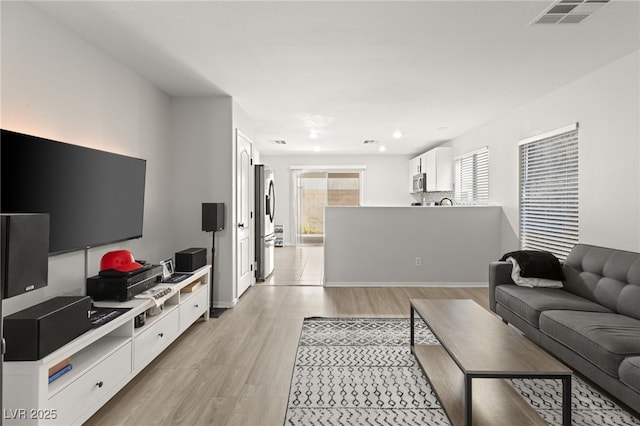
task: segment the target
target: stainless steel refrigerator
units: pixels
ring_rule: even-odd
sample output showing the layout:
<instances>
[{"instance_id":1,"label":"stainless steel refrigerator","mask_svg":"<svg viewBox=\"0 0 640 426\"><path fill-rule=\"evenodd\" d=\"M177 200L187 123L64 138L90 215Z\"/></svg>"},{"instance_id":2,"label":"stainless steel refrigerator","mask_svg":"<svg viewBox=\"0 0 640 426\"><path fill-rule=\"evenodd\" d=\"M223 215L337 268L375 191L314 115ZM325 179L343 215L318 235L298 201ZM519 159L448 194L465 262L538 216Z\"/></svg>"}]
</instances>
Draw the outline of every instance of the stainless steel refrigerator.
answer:
<instances>
[{"instance_id":1,"label":"stainless steel refrigerator","mask_svg":"<svg viewBox=\"0 0 640 426\"><path fill-rule=\"evenodd\" d=\"M255 249L256 265L256 280L263 281L273 272L274 266L275 235L274 228L275 200L274 175L274 171L261 164L255 166L255 204L256 214L255 227L256 245Z\"/></svg>"}]
</instances>

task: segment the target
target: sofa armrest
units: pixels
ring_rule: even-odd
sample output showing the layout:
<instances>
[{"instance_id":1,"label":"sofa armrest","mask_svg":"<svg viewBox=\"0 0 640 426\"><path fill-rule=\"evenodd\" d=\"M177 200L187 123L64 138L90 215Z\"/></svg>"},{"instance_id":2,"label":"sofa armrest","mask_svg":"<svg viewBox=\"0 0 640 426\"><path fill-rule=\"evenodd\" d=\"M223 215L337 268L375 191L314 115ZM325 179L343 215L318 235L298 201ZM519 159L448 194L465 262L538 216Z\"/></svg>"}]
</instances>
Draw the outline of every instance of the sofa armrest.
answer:
<instances>
[{"instance_id":1,"label":"sofa armrest","mask_svg":"<svg viewBox=\"0 0 640 426\"><path fill-rule=\"evenodd\" d=\"M505 261L494 261L489 264L489 292L490 306L491 310L495 312L496 308L495 289L498 285L507 284L515 284L511 277L512 267L512 263Z\"/></svg>"}]
</instances>

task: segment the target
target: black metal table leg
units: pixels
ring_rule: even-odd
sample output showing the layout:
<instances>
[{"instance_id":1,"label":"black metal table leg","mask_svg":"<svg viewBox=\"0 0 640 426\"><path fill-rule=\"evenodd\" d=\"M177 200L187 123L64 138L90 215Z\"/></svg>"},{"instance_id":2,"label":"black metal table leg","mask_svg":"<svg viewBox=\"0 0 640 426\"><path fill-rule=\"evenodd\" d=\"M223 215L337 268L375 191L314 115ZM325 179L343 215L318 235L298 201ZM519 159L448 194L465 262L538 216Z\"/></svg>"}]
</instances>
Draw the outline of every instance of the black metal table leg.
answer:
<instances>
[{"instance_id":1,"label":"black metal table leg","mask_svg":"<svg viewBox=\"0 0 640 426\"><path fill-rule=\"evenodd\" d=\"M563 426L571 426L571 374L562 378L563 390L563 395L562 414L563 420L562 422Z\"/></svg>"},{"instance_id":2,"label":"black metal table leg","mask_svg":"<svg viewBox=\"0 0 640 426\"><path fill-rule=\"evenodd\" d=\"M464 376L464 390L465 394L464 398L465 410L465 425L470 426L472 425L472 377L466 373Z\"/></svg>"},{"instance_id":3,"label":"black metal table leg","mask_svg":"<svg viewBox=\"0 0 640 426\"><path fill-rule=\"evenodd\" d=\"M414 326L415 316L414 309L412 305L410 305L410 346L412 351L413 351L414 341Z\"/></svg>"}]
</instances>

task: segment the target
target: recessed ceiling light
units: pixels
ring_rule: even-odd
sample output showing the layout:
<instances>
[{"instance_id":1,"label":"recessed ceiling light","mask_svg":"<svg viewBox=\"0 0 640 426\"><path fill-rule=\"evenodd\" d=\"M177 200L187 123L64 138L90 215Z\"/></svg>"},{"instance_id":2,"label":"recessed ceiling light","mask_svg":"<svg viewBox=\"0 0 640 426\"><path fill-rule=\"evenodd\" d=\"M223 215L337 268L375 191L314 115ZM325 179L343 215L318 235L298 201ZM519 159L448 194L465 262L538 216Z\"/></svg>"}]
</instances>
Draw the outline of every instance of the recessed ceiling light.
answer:
<instances>
[{"instance_id":1,"label":"recessed ceiling light","mask_svg":"<svg viewBox=\"0 0 640 426\"><path fill-rule=\"evenodd\" d=\"M399 129L396 129L393 134L393 138L397 139L402 138L403 134L402 133Z\"/></svg>"},{"instance_id":2,"label":"recessed ceiling light","mask_svg":"<svg viewBox=\"0 0 640 426\"><path fill-rule=\"evenodd\" d=\"M309 138L312 139L317 139L319 136L317 132L317 131L312 129L309 134Z\"/></svg>"},{"instance_id":3,"label":"recessed ceiling light","mask_svg":"<svg viewBox=\"0 0 640 426\"><path fill-rule=\"evenodd\" d=\"M377 149L381 152L385 152L386 151L386 147L383 145L382 145Z\"/></svg>"},{"instance_id":4,"label":"recessed ceiling light","mask_svg":"<svg viewBox=\"0 0 640 426\"><path fill-rule=\"evenodd\" d=\"M313 152L314 150L314 152L318 152L320 151L320 147L318 146L314 146Z\"/></svg>"}]
</instances>

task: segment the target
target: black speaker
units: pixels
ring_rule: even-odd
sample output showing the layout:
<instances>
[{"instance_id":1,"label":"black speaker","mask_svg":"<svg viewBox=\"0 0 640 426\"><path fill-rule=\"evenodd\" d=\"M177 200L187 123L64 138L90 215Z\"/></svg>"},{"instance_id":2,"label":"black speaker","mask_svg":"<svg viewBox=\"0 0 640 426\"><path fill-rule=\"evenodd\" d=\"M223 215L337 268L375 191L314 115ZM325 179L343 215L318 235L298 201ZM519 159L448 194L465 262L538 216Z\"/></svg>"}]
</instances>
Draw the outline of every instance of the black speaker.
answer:
<instances>
[{"instance_id":1,"label":"black speaker","mask_svg":"<svg viewBox=\"0 0 640 426\"><path fill-rule=\"evenodd\" d=\"M224 207L224 203L202 203L202 231L208 231L206 232L215 231L220 231L224 229L225 211Z\"/></svg>"},{"instance_id":2,"label":"black speaker","mask_svg":"<svg viewBox=\"0 0 640 426\"><path fill-rule=\"evenodd\" d=\"M192 272L206 265L207 264L206 255L206 248L189 248L175 253L175 272Z\"/></svg>"},{"instance_id":3,"label":"black speaker","mask_svg":"<svg viewBox=\"0 0 640 426\"><path fill-rule=\"evenodd\" d=\"M6 352L4 356L5 361L31 361L40 359L66 344L90 329L92 325L90 320L91 298L87 296L63 296L54 298L8 316L4 318L4 335L6 342Z\"/></svg>"},{"instance_id":4,"label":"black speaker","mask_svg":"<svg viewBox=\"0 0 640 426\"><path fill-rule=\"evenodd\" d=\"M0 254L1 262L1 269L0 278L4 298L12 297L47 285L48 275L49 229L49 214L1 214L1 221Z\"/></svg>"}]
</instances>

